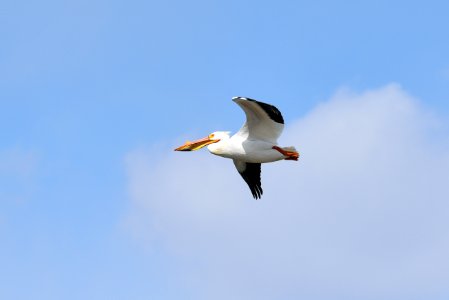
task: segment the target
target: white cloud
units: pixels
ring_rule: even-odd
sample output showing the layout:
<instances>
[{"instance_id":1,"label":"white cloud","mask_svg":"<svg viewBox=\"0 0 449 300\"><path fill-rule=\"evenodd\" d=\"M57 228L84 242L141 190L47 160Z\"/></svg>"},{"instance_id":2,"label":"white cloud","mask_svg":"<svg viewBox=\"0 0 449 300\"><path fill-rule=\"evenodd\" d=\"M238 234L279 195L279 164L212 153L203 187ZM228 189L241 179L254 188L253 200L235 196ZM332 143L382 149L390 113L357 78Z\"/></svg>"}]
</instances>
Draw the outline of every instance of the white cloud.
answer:
<instances>
[{"instance_id":1,"label":"white cloud","mask_svg":"<svg viewBox=\"0 0 449 300\"><path fill-rule=\"evenodd\" d=\"M175 153L166 148L167 154L141 149L129 153L126 160L129 182L131 209L127 219L134 233L151 245L163 245L170 255L180 263L176 276L186 284L196 299L444 299L449 298L449 261L446 256L449 251L449 191L447 184L449 177L449 145L444 123L421 107L419 103L396 84L358 94L344 89L296 122L288 125L280 144L297 146L302 155L299 162L286 161L264 165L262 169L264 196L260 201L253 200L246 185L234 169L232 162L205 153Z\"/></svg>"}]
</instances>

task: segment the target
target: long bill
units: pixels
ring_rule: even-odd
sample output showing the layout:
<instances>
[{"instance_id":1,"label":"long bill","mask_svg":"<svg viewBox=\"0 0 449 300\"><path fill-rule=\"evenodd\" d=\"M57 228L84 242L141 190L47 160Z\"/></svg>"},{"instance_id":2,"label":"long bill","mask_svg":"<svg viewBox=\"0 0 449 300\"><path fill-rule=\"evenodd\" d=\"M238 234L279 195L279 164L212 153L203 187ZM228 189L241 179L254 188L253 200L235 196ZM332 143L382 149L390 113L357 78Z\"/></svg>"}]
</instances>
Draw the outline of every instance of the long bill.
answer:
<instances>
[{"instance_id":1,"label":"long bill","mask_svg":"<svg viewBox=\"0 0 449 300\"><path fill-rule=\"evenodd\" d=\"M185 144L173 150L178 151L193 151L198 150L210 144L218 142L220 140L212 140L208 137L207 137L191 142L189 141L185 142Z\"/></svg>"}]
</instances>

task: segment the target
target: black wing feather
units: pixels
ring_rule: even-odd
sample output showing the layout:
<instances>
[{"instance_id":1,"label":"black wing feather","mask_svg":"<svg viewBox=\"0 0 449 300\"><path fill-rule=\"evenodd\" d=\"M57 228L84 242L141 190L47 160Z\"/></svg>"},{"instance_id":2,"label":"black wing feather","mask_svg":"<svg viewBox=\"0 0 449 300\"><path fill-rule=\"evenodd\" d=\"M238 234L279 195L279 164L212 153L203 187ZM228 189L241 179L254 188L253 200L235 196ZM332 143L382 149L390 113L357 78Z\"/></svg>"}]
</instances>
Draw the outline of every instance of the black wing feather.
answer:
<instances>
[{"instance_id":1,"label":"black wing feather","mask_svg":"<svg viewBox=\"0 0 449 300\"><path fill-rule=\"evenodd\" d=\"M270 104L265 103L254 99L249 98L245 98L248 100L257 103L268 115L273 121L282 124L284 124L284 120L282 115L280 111L274 106Z\"/></svg>"},{"instance_id":2,"label":"black wing feather","mask_svg":"<svg viewBox=\"0 0 449 300\"><path fill-rule=\"evenodd\" d=\"M259 163L246 163L246 167L244 171L240 172L239 170L239 172L242 177L248 185L254 198L256 199L260 199L263 193L263 191L261 185L261 176L260 178L261 170L261 164Z\"/></svg>"}]
</instances>

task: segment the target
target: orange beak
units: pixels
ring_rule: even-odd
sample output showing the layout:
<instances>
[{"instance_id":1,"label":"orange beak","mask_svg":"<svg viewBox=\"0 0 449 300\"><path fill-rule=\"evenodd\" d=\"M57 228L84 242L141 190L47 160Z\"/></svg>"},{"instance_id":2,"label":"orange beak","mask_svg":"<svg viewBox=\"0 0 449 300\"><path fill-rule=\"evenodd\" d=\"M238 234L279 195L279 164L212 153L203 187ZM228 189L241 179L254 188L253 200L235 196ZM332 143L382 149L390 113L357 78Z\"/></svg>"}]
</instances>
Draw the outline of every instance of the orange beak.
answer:
<instances>
[{"instance_id":1,"label":"orange beak","mask_svg":"<svg viewBox=\"0 0 449 300\"><path fill-rule=\"evenodd\" d=\"M192 142L189 141L185 142L185 144L173 150L178 151L193 151L198 150L210 144L218 142L220 140L212 140L208 138L210 137L206 137Z\"/></svg>"}]
</instances>

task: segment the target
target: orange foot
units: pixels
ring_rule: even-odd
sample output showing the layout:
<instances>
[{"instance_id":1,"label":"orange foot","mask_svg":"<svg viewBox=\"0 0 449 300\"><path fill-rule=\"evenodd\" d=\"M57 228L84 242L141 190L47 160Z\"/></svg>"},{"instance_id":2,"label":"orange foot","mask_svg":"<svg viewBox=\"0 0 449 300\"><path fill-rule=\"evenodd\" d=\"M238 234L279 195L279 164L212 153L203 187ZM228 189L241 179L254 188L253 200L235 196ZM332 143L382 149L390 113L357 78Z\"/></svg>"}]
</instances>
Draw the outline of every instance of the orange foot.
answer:
<instances>
[{"instance_id":1,"label":"orange foot","mask_svg":"<svg viewBox=\"0 0 449 300\"><path fill-rule=\"evenodd\" d=\"M299 157L299 153L294 151L287 151L277 146L273 146L272 149L274 149L278 151L286 157L285 160L292 160L297 161Z\"/></svg>"}]
</instances>

